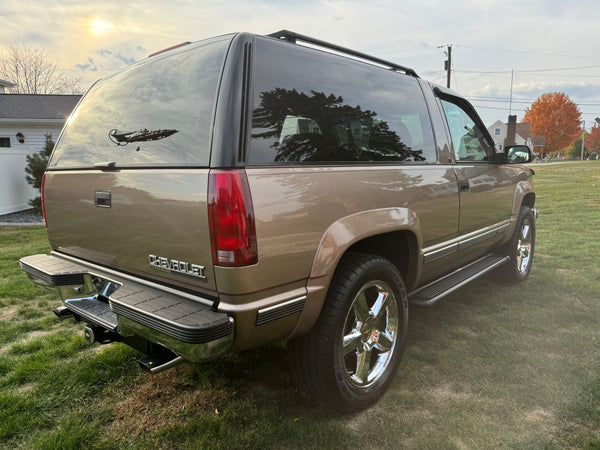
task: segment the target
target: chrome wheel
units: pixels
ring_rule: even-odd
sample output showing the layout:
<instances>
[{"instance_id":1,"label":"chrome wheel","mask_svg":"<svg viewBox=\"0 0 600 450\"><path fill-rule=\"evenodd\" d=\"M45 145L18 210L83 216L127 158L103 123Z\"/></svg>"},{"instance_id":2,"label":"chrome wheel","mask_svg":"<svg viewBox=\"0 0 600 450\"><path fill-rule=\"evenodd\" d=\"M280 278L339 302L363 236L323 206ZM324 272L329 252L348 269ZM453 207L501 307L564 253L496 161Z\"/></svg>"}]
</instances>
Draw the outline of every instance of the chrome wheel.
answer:
<instances>
[{"instance_id":1,"label":"chrome wheel","mask_svg":"<svg viewBox=\"0 0 600 450\"><path fill-rule=\"evenodd\" d=\"M374 404L389 387L398 368L406 342L408 317L408 303L403 280L396 266L381 256L349 251L340 262L329 288L326 301L316 324L309 332L288 342L292 375L303 390L334 409L345 413L360 411Z\"/></svg>"},{"instance_id":2,"label":"chrome wheel","mask_svg":"<svg viewBox=\"0 0 600 450\"><path fill-rule=\"evenodd\" d=\"M503 282L521 282L527 279L531 270L534 256L535 248L536 221L537 213L530 207L526 206L522 206L520 210L515 229L510 239L499 251L501 255L509 257L509 262L503 265L496 271L495 276L496 280Z\"/></svg>"},{"instance_id":3,"label":"chrome wheel","mask_svg":"<svg viewBox=\"0 0 600 450\"><path fill-rule=\"evenodd\" d=\"M399 316L397 300L390 286L382 281L372 281L362 287L352 302L347 314L343 331L342 342L344 365L348 382L355 389L359 390L368 388L378 381L387 370L394 353L398 336Z\"/></svg>"},{"instance_id":4,"label":"chrome wheel","mask_svg":"<svg viewBox=\"0 0 600 450\"><path fill-rule=\"evenodd\" d=\"M519 238L517 242L516 255L516 265L517 269L520 273L524 273L528 270L530 259L533 242L532 233L532 227L529 219L527 216L523 221L523 223L519 233Z\"/></svg>"}]
</instances>

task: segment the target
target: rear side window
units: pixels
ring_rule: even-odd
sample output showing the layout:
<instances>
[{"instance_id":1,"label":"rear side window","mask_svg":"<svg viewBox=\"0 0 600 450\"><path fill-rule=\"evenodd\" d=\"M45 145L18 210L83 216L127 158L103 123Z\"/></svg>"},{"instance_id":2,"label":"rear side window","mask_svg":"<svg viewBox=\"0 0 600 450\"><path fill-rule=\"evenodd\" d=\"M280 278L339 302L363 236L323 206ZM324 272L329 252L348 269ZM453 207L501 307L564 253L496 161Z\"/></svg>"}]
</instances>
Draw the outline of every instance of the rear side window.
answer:
<instances>
[{"instance_id":1,"label":"rear side window","mask_svg":"<svg viewBox=\"0 0 600 450\"><path fill-rule=\"evenodd\" d=\"M256 38L255 59L252 134L248 159L250 164L289 164L329 162L391 162L436 163L436 154L432 130L422 91L416 79L405 75L315 50L262 38Z\"/></svg>"},{"instance_id":2,"label":"rear side window","mask_svg":"<svg viewBox=\"0 0 600 450\"><path fill-rule=\"evenodd\" d=\"M176 51L151 58L94 86L86 95L71 117L50 161L49 168L89 167L107 162L114 162L116 167L173 166L208 166L210 158L210 134L219 81L231 36L204 41Z\"/></svg>"}]
</instances>

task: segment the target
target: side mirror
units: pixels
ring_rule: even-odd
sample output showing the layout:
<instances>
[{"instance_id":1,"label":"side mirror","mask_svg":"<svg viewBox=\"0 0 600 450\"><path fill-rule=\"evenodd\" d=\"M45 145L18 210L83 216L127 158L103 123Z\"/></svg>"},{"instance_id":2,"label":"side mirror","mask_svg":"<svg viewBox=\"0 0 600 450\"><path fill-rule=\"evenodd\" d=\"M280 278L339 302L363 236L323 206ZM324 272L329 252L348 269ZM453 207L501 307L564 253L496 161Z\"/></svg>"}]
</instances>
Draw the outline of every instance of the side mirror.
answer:
<instances>
[{"instance_id":1,"label":"side mirror","mask_svg":"<svg viewBox=\"0 0 600 450\"><path fill-rule=\"evenodd\" d=\"M507 164L519 164L528 163L532 161L533 157L532 151L528 146L524 145L516 145L514 146L510 146L505 148Z\"/></svg>"}]
</instances>

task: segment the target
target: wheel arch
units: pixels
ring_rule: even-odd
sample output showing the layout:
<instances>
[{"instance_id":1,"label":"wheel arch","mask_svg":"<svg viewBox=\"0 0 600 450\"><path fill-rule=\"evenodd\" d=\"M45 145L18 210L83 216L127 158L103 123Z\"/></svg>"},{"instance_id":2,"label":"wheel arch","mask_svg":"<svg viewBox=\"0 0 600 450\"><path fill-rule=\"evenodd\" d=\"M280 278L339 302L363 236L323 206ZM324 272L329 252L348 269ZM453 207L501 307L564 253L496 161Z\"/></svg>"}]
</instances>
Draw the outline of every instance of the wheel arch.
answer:
<instances>
[{"instance_id":1,"label":"wheel arch","mask_svg":"<svg viewBox=\"0 0 600 450\"><path fill-rule=\"evenodd\" d=\"M515 192L515 196L513 206L513 214L518 216L521 206L527 206L533 208L535 204L535 194L532 182L529 180L525 181L522 181L517 184Z\"/></svg>"},{"instance_id":2,"label":"wheel arch","mask_svg":"<svg viewBox=\"0 0 600 450\"><path fill-rule=\"evenodd\" d=\"M366 211L342 218L334 223L324 233L314 259L312 269L307 284L307 300L305 309L291 337L297 337L308 331L317 320L324 304L328 289L335 271L343 257L349 252L369 253L381 256L391 261L399 271L409 291L419 277L422 257L420 250L422 242L418 217L414 211L406 208L386 208Z\"/></svg>"},{"instance_id":3,"label":"wheel arch","mask_svg":"<svg viewBox=\"0 0 600 450\"><path fill-rule=\"evenodd\" d=\"M416 282L418 271L418 244L416 236L412 231L406 230L400 230L373 236L360 240L348 248L344 254L351 252L369 253L383 257L391 261L398 270L407 286L413 286Z\"/></svg>"},{"instance_id":4,"label":"wheel arch","mask_svg":"<svg viewBox=\"0 0 600 450\"><path fill-rule=\"evenodd\" d=\"M528 192L523 198L521 202L521 206L526 206L532 209L535 205L535 201L536 197L534 192Z\"/></svg>"}]
</instances>

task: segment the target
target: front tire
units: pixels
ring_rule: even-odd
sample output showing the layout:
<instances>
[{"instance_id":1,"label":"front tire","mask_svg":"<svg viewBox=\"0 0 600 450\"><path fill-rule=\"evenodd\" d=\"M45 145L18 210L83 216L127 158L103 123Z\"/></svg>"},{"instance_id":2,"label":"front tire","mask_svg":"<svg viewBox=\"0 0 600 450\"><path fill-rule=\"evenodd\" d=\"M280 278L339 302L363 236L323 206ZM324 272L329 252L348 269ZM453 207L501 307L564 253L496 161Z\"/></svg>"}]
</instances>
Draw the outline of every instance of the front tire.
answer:
<instances>
[{"instance_id":1,"label":"front tire","mask_svg":"<svg viewBox=\"0 0 600 450\"><path fill-rule=\"evenodd\" d=\"M353 253L344 257L334 275L319 320L309 333L288 343L292 374L301 388L314 398L341 412L353 412L362 410L377 402L389 386L397 369L405 346L408 315L408 303L403 280L396 267L387 259L374 255Z\"/></svg>"},{"instance_id":2,"label":"front tire","mask_svg":"<svg viewBox=\"0 0 600 450\"><path fill-rule=\"evenodd\" d=\"M504 248L503 253L510 257L510 261L499 268L500 281L513 282L519 282L523 281L528 277L531 270L533 260L535 245L535 214L531 207L522 206L519 215L516 228L513 235Z\"/></svg>"}]
</instances>

